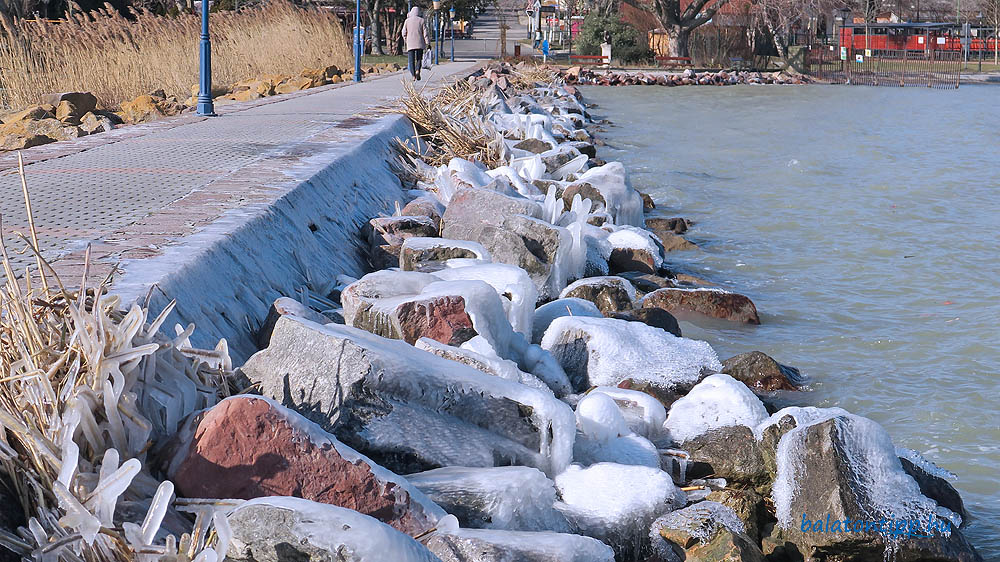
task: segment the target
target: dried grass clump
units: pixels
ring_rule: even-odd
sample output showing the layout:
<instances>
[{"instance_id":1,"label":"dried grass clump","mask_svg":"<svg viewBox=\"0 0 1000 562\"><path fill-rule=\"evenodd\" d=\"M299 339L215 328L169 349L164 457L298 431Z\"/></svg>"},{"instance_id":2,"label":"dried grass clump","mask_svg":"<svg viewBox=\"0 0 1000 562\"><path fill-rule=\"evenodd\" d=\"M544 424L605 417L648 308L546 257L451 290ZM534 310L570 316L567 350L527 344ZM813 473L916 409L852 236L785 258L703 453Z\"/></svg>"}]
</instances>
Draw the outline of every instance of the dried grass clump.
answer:
<instances>
[{"instance_id":1,"label":"dried grass clump","mask_svg":"<svg viewBox=\"0 0 1000 562\"><path fill-rule=\"evenodd\" d=\"M127 20L106 3L105 9L87 14L76 10L62 22L12 20L0 13L0 108L16 109L38 103L40 94L67 91L87 91L96 95L102 107L115 110L123 102L158 89L182 99L189 97L191 86L198 81L200 16L187 14L171 17L158 16L142 9L133 11L134 21ZM343 68L350 65L351 53L340 22L332 11L300 7L281 0L276 0L259 7L233 12L218 12L211 15L213 82L222 86L264 74L298 74L302 69L335 65Z\"/></svg>"},{"instance_id":2,"label":"dried grass clump","mask_svg":"<svg viewBox=\"0 0 1000 562\"><path fill-rule=\"evenodd\" d=\"M0 531L0 544L27 558L54 561L171 560L222 561L230 536L225 517L210 503L195 503L180 507L172 500L173 484L156 478L146 466L146 455L157 442L176 432L179 421L190 412L213 405L227 393L231 366L224 339L215 350L192 350L188 340L195 327L190 326L170 340L157 332L172 307L150 320L147 309L134 304L126 313L119 312L119 297L106 295L104 285L69 291L41 257L37 257L38 269L29 269L19 281L8 259L7 241L0 239L6 283L0 289L0 452L0 469L19 500L29 523L16 534ZM33 229L30 237L20 236L32 252L37 250ZM180 510L197 512L195 524L178 514Z\"/></svg>"}]
</instances>

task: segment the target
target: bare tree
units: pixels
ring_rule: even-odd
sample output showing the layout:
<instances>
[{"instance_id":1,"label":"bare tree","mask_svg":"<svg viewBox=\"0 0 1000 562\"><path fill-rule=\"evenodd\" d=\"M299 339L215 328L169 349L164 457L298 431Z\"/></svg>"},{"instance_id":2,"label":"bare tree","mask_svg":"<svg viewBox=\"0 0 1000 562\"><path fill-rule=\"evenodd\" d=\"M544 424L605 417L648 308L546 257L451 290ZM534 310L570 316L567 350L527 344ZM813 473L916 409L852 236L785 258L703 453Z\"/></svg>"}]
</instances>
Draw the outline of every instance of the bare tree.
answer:
<instances>
[{"instance_id":1,"label":"bare tree","mask_svg":"<svg viewBox=\"0 0 1000 562\"><path fill-rule=\"evenodd\" d=\"M495 0L494 5L500 30L500 57L504 59L507 55L507 32L510 28L509 24L512 18L517 18L516 11L525 6L523 0Z\"/></svg>"},{"instance_id":2,"label":"bare tree","mask_svg":"<svg viewBox=\"0 0 1000 562\"><path fill-rule=\"evenodd\" d=\"M667 37L667 48L670 56L689 57L689 41L691 32L698 27L710 21L721 8L727 4L728 0L692 0L682 12L680 8L680 0L652 0L652 6L655 14Z\"/></svg>"},{"instance_id":3,"label":"bare tree","mask_svg":"<svg viewBox=\"0 0 1000 562\"><path fill-rule=\"evenodd\" d=\"M993 27L993 38L994 64L1000 64L1000 0L982 0L980 9L983 16L983 20Z\"/></svg>"},{"instance_id":4,"label":"bare tree","mask_svg":"<svg viewBox=\"0 0 1000 562\"><path fill-rule=\"evenodd\" d=\"M788 59L788 49L790 32L794 27L810 20L823 14L829 14L838 8L843 7L844 3L840 0L753 0L752 8L750 13L751 19L758 27L765 29L772 39L783 64L787 67Z\"/></svg>"}]
</instances>

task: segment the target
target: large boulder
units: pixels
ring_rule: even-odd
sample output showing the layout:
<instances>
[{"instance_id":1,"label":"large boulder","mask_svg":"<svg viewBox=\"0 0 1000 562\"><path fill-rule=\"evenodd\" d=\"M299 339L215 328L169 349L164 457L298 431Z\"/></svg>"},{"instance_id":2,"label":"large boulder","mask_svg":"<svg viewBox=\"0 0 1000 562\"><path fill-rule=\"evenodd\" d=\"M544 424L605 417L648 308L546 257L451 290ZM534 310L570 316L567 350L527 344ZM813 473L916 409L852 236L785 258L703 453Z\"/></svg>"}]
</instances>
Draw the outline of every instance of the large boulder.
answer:
<instances>
[{"instance_id":1,"label":"large boulder","mask_svg":"<svg viewBox=\"0 0 1000 562\"><path fill-rule=\"evenodd\" d=\"M671 232L675 234L682 234L686 232L690 226L690 222L683 218L679 217L667 218L659 217L645 218L645 227L653 231L662 231Z\"/></svg>"},{"instance_id":2,"label":"large boulder","mask_svg":"<svg viewBox=\"0 0 1000 562\"><path fill-rule=\"evenodd\" d=\"M603 314L592 301L577 298L561 298L549 302L535 309L533 320L532 343L540 343L545 332L555 319L564 316L583 316L597 318L602 318Z\"/></svg>"},{"instance_id":3,"label":"large boulder","mask_svg":"<svg viewBox=\"0 0 1000 562\"><path fill-rule=\"evenodd\" d=\"M251 500L237 507L227 518L233 537L225 560L244 562L336 561L352 562L442 562L414 539L375 519L352 510L290 497L266 497Z\"/></svg>"},{"instance_id":4,"label":"large boulder","mask_svg":"<svg viewBox=\"0 0 1000 562\"><path fill-rule=\"evenodd\" d=\"M445 562L614 562L614 552L610 547L593 538L570 534L547 532L520 532L473 529L457 529L434 533L426 542L427 548Z\"/></svg>"},{"instance_id":5,"label":"large boulder","mask_svg":"<svg viewBox=\"0 0 1000 562\"><path fill-rule=\"evenodd\" d=\"M722 372L730 375L753 389L763 391L788 390L796 390L802 380L798 369L780 364L772 358L761 352L755 351L737 355L724 361Z\"/></svg>"},{"instance_id":6,"label":"large boulder","mask_svg":"<svg viewBox=\"0 0 1000 562\"><path fill-rule=\"evenodd\" d=\"M650 232L636 227L625 226L616 228L606 239L613 249L608 260L611 273L616 273L633 271L649 274L656 274L662 264L662 248Z\"/></svg>"},{"instance_id":7,"label":"large boulder","mask_svg":"<svg viewBox=\"0 0 1000 562\"><path fill-rule=\"evenodd\" d=\"M42 95L40 103L54 106L58 109L61 103L66 103L64 111L71 109L70 115L74 115L79 118L88 112L92 112L96 109L98 100L92 93L86 92L65 92Z\"/></svg>"},{"instance_id":8,"label":"large boulder","mask_svg":"<svg viewBox=\"0 0 1000 562\"><path fill-rule=\"evenodd\" d=\"M656 520L651 526L651 538L657 562L668 562L679 560L690 562L764 562L764 555L753 539L746 534L745 526L734 511L725 505L712 501L704 501L672 512Z\"/></svg>"},{"instance_id":9,"label":"large boulder","mask_svg":"<svg viewBox=\"0 0 1000 562\"><path fill-rule=\"evenodd\" d=\"M445 512L404 479L379 466L300 415L262 396L234 396L189 418L167 448L171 452L164 471L181 496L201 498L250 499L275 495L296 497L351 509L375 518L404 533L415 535L432 529Z\"/></svg>"},{"instance_id":10,"label":"large boulder","mask_svg":"<svg viewBox=\"0 0 1000 562\"><path fill-rule=\"evenodd\" d=\"M536 467L549 474L557 473L569 464L575 433L575 418L571 409L548 393L486 374L472 368L420 350L402 341L385 339L359 329L336 325L323 326L286 315L277 322L268 348L253 355L241 369L242 375L258 385L262 393L299 412L339 438L395 472L403 474L445 466L489 466L513 464Z\"/></svg>"},{"instance_id":11,"label":"large boulder","mask_svg":"<svg viewBox=\"0 0 1000 562\"><path fill-rule=\"evenodd\" d=\"M730 425L713 429L687 440L683 444L683 450L688 453L688 477L697 478L711 475L724 478L729 482L738 483L741 488L746 487L769 492L773 475L768 472L760 445L757 441L751 428L741 425Z\"/></svg>"},{"instance_id":12,"label":"large boulder","mask_svg":"<svg viewBox=\"0 0 1000 562\"><path fill-rule=\"evenodd\" d=\"M545 531L568 532L569 526L564 516L552 507L557 499L554 483L534 467L506 467L473 468L467 467L448 467L407 475L407 480L452 515L456 516L463 527L517 531Z\"/></svg>"},{"instance_id":13,"label":"large boulder","mask_svg":"<svg viewBox=\"0 0 1000 562\"><path fill-rule=\"evenodd\" d=\"M0 122L7 124L15 123L20 121L29 120L51 119L55 117L51 105L35 105L22 110L0 116Z\"/></svg>"},{"instance_id":14,"label":"large boulder","mask_svg":"<svg viewBox=\"0 0 1000 562\"><path fill-rule=\"evenodd\" d=\"M660 329L640 323L608 318L595 318L572 316L563 316L552 321L542 340L541 346L552 353L563 368L575 389L580 393L594 386L615 386L627 379L637 382L647 382L659 388L682 391L690 388L708 374L722 368L713 349L705 342L679 338Z\"/></svg>"},{"instance_id":15,"label":"large boulder","mask_svg":"<svg viewBox=\"0 0 1000 562\"><path fill-rule=\"evenodd\" d=\"M437 225L431 217L418 215L416 216L399 216L377 217L370 220L366 227L368 237L371 244L390 244L401 243L406 239L412 237L436 237L438 233Z\"/></svg>"},{"instance_id":16,"label":"large boulder","mask_svg":"<svg viewBox=\"0 0 1000 562\"><path fill-rule=\"evenodd\" d=\"M746 296L718 289L695 289L663 288L646 295L641 303L643 307L662 308L680 319L697 318L698 315L749 324L761 324L755 304Z\"/></svg>"},{"instance_id":17,"label":"large boulder","mask_svg":"<svg viewBox=\"0 0 1000 562\"><path fill-rule=\"evenodd\" d=\"M619 272L617 276L627 279L635 288L639 299L649 293L662 288L673 288L677 286L674 282L669 279L653 274L636 271Z\"/></svg>"},{"instance_id":18,"label":"large boulder","mask_svg":"<svg viewBox=\"0 0 1000 562\"><path fill-rule=\"evenodd\" d=\"M520 215L535 217L541 217L541 205L527 198L508 196L493 190L481 189L461 189L452 196L443 216L442 237L463 240L480 241L480 231L487 225L501 228L507 216Z\"/></svg>"},{"instance_id":19,"label":"large boulder","mask_svg":"<svg viewBox=\"0 0 1000 562\"><path fill-rule=\"evenodd\" d=\"M111 131L115 126L115 122L110 118L106 116L96 114L92 112L88 112L81 117L80 122L80 128L87 134L93 134Z\"/></svg>"},{"instance_id":20,"label":"large boulder","mask_svg":"<svg viewBox=\"0 0 1000 562\"><path fill-rule=\"evenodd\" d=\"M643 323L653 327L659 328L678 337L682 336L678 322L674 316L664 310L656 308L638 308L615 313L609 317L623 320Z\"/></svg>"},{"instance_id":21,"label":"large boulder","mask_svg":"<svg viewBox=\"0 0 1000 562\"><path fill-rule=\"evenodd\" d=\"M725 374L714 374L703 379L683 397L672 404L664 426L675 443L686 447L688 442L713 430L735 426L742 426L749 431L768 419L768 413L759 398L742 383ZM726 435L708 436L706 446L711 446L714 450L725 446Z\"/></svg>"},{"instance_id":22,"label":"large boulder","mask_svg":"<svg viewBox=\"0 0 1000 562\"><path fill-rule=\"evenodd\" d=\"M936 501L939 505L959 515L962 519L963 526L969 520L970 516L958 491L950 484L946 478L954 476L925 459L917 453L909 451L912 456L899 458L903 470L913 478L918 484L921 494Z\"/></svg>"},{"instance_id":23,"label":"large boulder","mask_svg":"<svg viewBox=\"0 0 1000 562\"><path fill-rule=\"evenodd\" d=\"M635 288L626 280L620 277L611 276L585 278L577 281L568 286L560 293L559 298L578 298L592 302L596 305L601 312L607 315L632 309L635 296Z\"/></svg>"},{"instance_id":24,"label":"large boulder","mask_svg":"<svg viewBox=\"0 0 1000 562\"><path fill-rule=\"evenodd\" d=\"M491 357L474 351L444 344L428 338L420 338L414 345L418 348L443 358L464 364L490 375L520 383L541 390L550 390L546 384L535 375L521 371L516 363L495 356Z\"/></svg>"},{"instance_id":25,"label":"large boulder","mask_svg":"<svg viewBox=\"0 0 1000 562\"><path fill-rule=\"evenodd\" d=\"M279 297L272 303L264 322L257 334L257 343L260 348L266 348L269 344L271 333L278 319L283 316L288 315L297 316L317 323L325 324L331 321L321 314L304 305L300 301L287 297Z\"/></svg>"},{"instance_id":26,"label":"large boulder","mask_svg":"<svg viewBox=\"0 0 1000 562\"><path fill-rule=\"evenodd\" d=\"M904 471L888 433L874 421L833 409L830 414L804 419L781 437L777 450L777 473L772 494L778 522L763 542L763 553L837 562L876 562L891 556L900 561L937 560L977 562L981 559L959 530L955 520L949 519L935 501L923 495L916 481Z\"/></svg>"}]
</instances>

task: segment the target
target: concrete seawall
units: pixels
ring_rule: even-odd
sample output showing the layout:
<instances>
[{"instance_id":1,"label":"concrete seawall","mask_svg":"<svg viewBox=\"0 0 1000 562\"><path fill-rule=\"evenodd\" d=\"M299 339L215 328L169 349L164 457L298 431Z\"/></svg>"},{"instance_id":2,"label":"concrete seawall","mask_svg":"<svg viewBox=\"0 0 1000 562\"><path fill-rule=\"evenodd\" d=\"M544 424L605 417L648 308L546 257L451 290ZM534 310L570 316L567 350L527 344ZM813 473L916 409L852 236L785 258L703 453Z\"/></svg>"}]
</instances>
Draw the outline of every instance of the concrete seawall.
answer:
<instances>
[{"instance_id":1,"label":"concrete seawall","mask_svg":"<svg viewBox=\"0 0 1000 562\"><path fill-rule=\"evenodd\" d=\"M404 116L394 115L375 120L357 119L343 124L325 140L323 134L279 158L266 160L270 174L262 174L262 178L281 176L282 181L266 181L265 198L223 213L215 221L168 247L155 257L124 262L125 273L112 285L112 292L122 296L124 303L144 300L150 294L150 315L159 314L173 298L179 302L162 329L172 335L175 324L197 326L191 341L196 346L212 348L220 338L226 338L234 364L239 364L256 351L253 333L263 321L271 302L279 296L295 296L304 287L318 292L331 289L338 274L360 276L367 269L357 233L370 217L389 212L404 198L399 181L389 168L393 138L412 135L412 126Z\"/></svg>"}]
</instances>

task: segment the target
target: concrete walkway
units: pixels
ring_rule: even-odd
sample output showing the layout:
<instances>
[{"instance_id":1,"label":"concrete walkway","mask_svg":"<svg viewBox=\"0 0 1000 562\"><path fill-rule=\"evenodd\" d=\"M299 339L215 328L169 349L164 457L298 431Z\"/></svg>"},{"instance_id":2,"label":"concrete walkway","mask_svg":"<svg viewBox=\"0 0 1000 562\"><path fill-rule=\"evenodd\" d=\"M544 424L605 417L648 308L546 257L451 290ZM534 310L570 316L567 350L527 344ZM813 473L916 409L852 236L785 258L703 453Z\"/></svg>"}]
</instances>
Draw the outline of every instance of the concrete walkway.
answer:
<instances>
[{"instance_id":1,"label":"concrete walkway","mask_svg":"<svg viewBox=\"0 0 1000 562\"><path fill-rule=\"evenodd\" d=\"M361 84L332 85L246 103L234 103L216 108L220 116L211 118L186 115L22 151L40 247L68 286L80 284L84 251L88 243L92 244L90 284L107 276L118 262L150 257L221 216L225 212L267 198L281 182L287 182L289 169L340 142L360 142L352 130L395 108L394 102L403 92L404 72L369 79ZM13 236L14 231L28 233L16 153L0 154L0 205L4 237L16 269L35 264L32 254L14 254L25 245ZM446 63L424 72L423 86L434 86L471 70L479 63L469 61Z\"/></svg>"}]
</instances>

